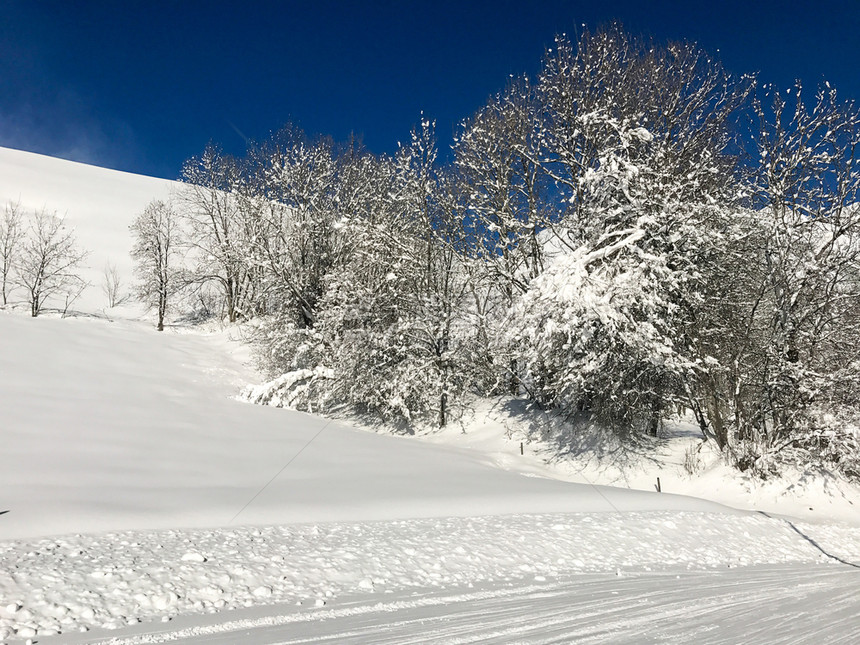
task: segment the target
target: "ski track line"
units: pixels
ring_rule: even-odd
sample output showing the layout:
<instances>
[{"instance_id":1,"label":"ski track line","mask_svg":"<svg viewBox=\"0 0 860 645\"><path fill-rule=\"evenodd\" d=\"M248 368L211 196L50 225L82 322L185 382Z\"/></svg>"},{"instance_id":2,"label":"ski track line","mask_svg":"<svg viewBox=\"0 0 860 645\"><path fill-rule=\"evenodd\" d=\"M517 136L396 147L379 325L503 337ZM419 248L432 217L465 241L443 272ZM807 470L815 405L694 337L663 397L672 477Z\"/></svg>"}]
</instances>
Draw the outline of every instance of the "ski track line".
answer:
<instances>
[{"instance_id":1,"label":"ski track line","mask_svg":"<svg viewBox=\"0 0 860 645\"><path fill-rule=\"evenodd\" d=\"M222 645L239 642L258 645L294 645L316 643L374 643L378 645L501 643L551 644L556 643L702 643L725 645L736 643L856 643L860 638L860 600L854 594L860 574L835 565L787 566L673 574L660 573L621 577L611 575L572 577L560 582L458 594L363 604L336 609L299 612L129 636L80 641L89 645L148 645L162 643Z\"/></svg>"}]
</instances>

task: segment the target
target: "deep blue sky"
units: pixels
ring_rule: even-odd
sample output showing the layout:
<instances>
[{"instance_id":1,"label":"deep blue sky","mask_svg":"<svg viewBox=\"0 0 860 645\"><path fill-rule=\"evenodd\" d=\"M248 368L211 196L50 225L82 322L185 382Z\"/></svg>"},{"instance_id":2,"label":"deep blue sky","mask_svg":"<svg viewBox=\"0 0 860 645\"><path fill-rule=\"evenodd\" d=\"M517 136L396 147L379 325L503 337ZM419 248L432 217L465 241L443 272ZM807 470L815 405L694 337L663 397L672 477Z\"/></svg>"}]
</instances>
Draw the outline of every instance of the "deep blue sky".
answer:
<instances>
[{"instance_id":1,"label":"deep blue sky","mask_svg":"<svg viewBox=\"0 0 860 645\"><path fill-rule=\"evenodd\" d=\"M0 145L151 175L176 178L185 159L200 152L210 139L239 154L245 147L239 132L258 140L290 119L311 133L332 134L337 140L359 132L372 152L393 151L422 111L438 120L440 140L446 146L455 124L472 113L513 74L536 72L554 34L617 20L634 32L665 39L691 39L719 55L728 69L737 73L759 71L763 80L787 86L797 77L812 85L826 78L847 98L860 98L860 0L824 0L804 2L760 0L699 2L498 0L494 2L322 1L297 2L160 0L75 1L0 0Z\"/></svg>"}]
</instances>

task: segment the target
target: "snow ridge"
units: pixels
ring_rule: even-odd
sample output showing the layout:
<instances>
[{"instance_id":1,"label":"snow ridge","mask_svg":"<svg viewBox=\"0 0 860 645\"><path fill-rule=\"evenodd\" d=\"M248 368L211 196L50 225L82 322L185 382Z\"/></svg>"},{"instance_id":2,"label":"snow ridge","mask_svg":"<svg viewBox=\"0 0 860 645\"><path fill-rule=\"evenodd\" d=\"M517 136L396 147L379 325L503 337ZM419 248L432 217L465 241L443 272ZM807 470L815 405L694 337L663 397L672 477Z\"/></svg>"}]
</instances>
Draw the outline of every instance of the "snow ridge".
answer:
<instances>
[{"instance_id":1,"label":"snow ridge","mask_svg":"<svg viewBox=\"0 0 860 645\"><path fill-rule=\"evenodd\" d=\"M850 527L805 525L794 528L788 522L762 515L656 511L619 513L544 514L259 527L181 531L123 532L0 543L0 570L15 573L0 581L0 639L16 636L24 638L100 628L117 628L142 621L166 620L180 614L221 611L263 604L289 604L313 607L336 605L340 597L351 594L386 594L410 589L461 590L488 584L542 584L568 574L603 572L640 572L654 569L695 570L766 564L835 562L827 550L842 559L860 561L860 547Z\"/></svg>"}]
</instances>

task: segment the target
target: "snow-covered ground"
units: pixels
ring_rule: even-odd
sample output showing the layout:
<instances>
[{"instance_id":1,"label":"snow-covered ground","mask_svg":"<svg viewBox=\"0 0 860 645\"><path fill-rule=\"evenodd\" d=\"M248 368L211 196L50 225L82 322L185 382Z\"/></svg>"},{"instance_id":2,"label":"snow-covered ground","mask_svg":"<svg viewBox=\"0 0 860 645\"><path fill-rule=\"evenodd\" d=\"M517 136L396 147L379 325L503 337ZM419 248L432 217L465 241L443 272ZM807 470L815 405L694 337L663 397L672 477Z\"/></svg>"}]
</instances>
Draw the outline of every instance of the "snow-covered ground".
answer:
<instances>
[{"instance_id":1,"label":"snow-covered ground","mask_svg":"<svg viewBox=\"0 0 860 645\"><path fill-rule=\"evenodd\" d=\"M74 304L74 308L89 312L101 311L109 303L101 290L104 269L107 264L115 265L122 279L123 291L127 290L132 281L132 261L129 254L133 243L128 227L151 200L168 198L179 185L175 182L86 165L27 152L0 148L0 210L8 203L19 204L27 212L42 211L60 216L74 231L79 248L89 253L79 274L91 285ZM48 302L47 307L58 307L58 302Z\"/></svg>"},{"instance_id":2,"label":"snow-covered ground","mask_svg":"<svg viewBox=\"0 0 860 645\"><path fill-rule=\"evenodd\" d=\"M638 446L620 443L613 437L578 437L574 431L560 429L552 415L531 410L523 399L503 399L475 401L475 409L468 412L461 421L442 431L434 430L420 433L418 438L432 443L458 446L473 450L498 467L537 476L588 484L593 483L654 492L659 478L662 491L712 500L738 508L800 517L809 520L836 520L860 526L860 488L831 473L816 469L786 468L782 475L763 481L726 465L713 443L704 442L701 433L692 422L680 420L666 425L659 438L640 437ZM520 441L523 445L523 455L518 454Z\"/></svg>"},{"instance_id":3,"label":"snow-covered ground","mask_svg":"<svg viewBox=\"0 0 860 645\"><path fill-rule=\"evenodd\" d=\"M229 355L229 343L223 334L156 332L137 322L0 315L0 354L5 362L0 385L5 466L0 474L0 500L8 514L0 516L0 539L108 530L186 528L291 522L360 521L506 513L677 509L723 511L718 505L684 497L561 482L554 479L527 477L484 464L483 455L452 445L429 445L406 438L370 433L299 412L250 405L236 399L244 367Z\"/></svg>"},{"instance_id":4,"label":"snow-covered ground","mask_svg":"<svg viewBox=\"0 0 860 645\"><path fill-rule=\"evenodd\" d=\"M523 411L516 400L483 405L445 431L404 438L292 411L249 405L237 397L242 386L257 379L237 329L173 327L160 334L135 310L103 311L100 293L83 302L90 316L30 318L14 307L0 315L0 642L78 643L471 642L812 642L860 642L860 602L851 591L860 579L860 498L856 488L836 478L805 473L760 485L726 469L703 447L695 476L683 468L696 434L681 424L647 450L623 449L608 442L558 452L558 445L542 437L542 417ZM168 183L0 149L0 199L15 198L64 211L82 241L100 258L113 258L129 283L127 224ZM664 493L653 491L658 476Z\"/></svg>"},{"instance_id":5,"label":"snow-covered ground","mask_svg":"<svg viewBox=\"0 0 860 645\"><path fill-rule=\"evenodd\" d=\"M545 582L497 584L461 590L415 591L381 597L364 593L343 599L337 608L324 607L310 610L282 605L235 610L225 615L189 616L117 630L63 635L64 644L132 645L181 642L186 645L219 644L306 643L403 645L425 643L528 643L539 644L599 643L640 645L644 643L776 644L819 643L852 645L857 642L856 572L831 567L805 564L731 569L630 574L579 574ZM47 637L40 643L58 643L60 638Z\"/></svg>"}]
</instances>

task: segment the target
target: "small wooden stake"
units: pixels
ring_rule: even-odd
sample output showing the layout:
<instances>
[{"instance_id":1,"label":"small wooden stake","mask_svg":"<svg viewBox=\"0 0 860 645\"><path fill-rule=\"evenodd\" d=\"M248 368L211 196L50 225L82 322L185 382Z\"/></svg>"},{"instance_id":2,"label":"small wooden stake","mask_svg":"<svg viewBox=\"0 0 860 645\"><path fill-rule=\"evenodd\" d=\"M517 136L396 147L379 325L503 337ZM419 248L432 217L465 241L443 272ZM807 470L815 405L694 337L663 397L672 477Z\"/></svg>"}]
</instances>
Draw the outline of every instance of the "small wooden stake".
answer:
<instances>
[{"instance_id":1,"label":"small wooden stake","mask_svg":"<svg viewBox=\"0 0 860 645\"><path fill-rule=\"evenodd\" d=\"M657 492L662 492L661 490L661 486L660 479L658 476L657 479L656 488Z\"/></svg>"},{"instance_id":2,"label":"small wooden stake","mask_svg":"<svg viewBox=\"0 0 860 645\"><path fill-rule=\"evenodd\" d=\"M524 448L523 441L522 443L521 441L520 448L521 455L524 455Z\"/></svg>"}]
</instances>

